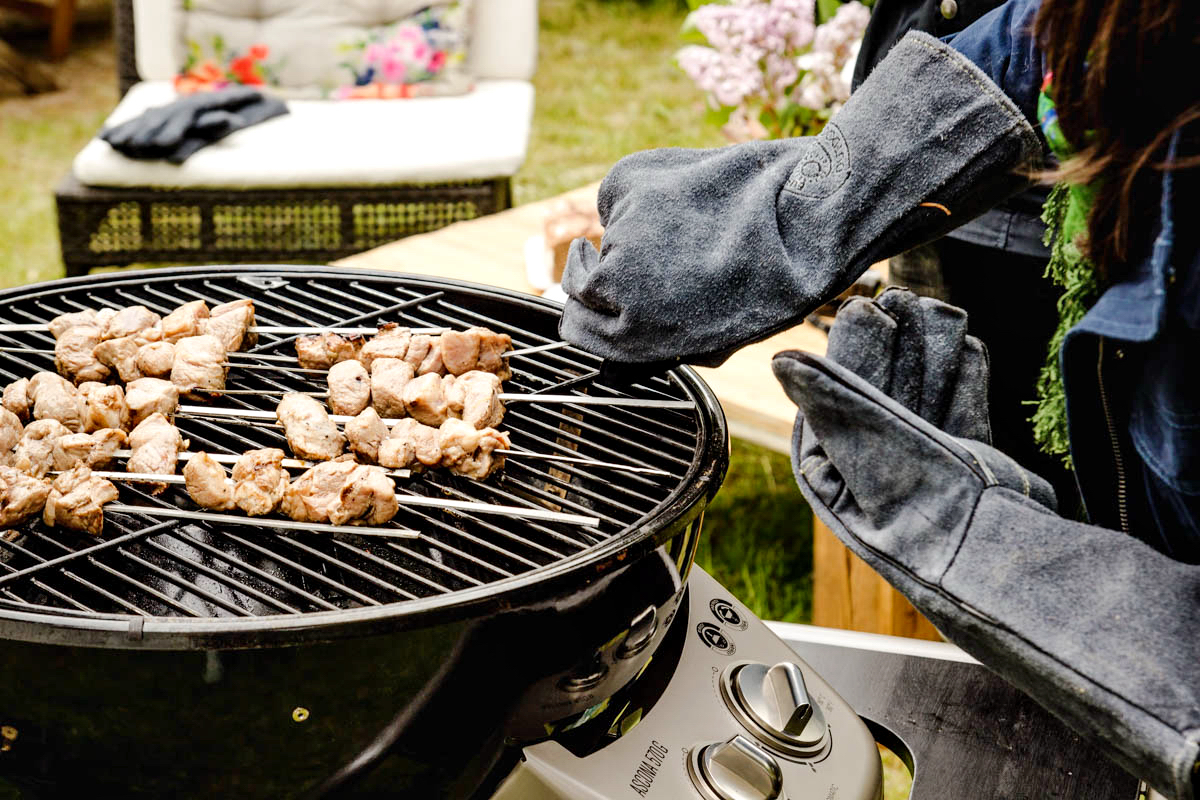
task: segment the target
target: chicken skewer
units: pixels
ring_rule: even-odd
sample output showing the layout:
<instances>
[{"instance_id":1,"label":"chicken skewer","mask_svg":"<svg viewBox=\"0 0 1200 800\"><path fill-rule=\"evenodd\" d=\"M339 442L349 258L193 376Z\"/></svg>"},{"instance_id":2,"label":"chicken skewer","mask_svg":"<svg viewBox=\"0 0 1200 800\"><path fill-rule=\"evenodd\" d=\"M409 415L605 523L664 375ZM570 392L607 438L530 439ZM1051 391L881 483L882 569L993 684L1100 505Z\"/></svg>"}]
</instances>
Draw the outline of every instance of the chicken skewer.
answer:
<instances>
[{"instance_id":1,"label":"chicken skewer","mask_svg":"<svg viewBox=\"0 0 1200 800\"><path fill-rule=\"evenodd\" d=\"M579 515L525 507L428 497L414 494L396 494L396 502L402 506L425 507L555 522L559 522L594 527L599 525L600 521L598 517ZM187 480L185 476L178 475L166 476L149 473L133 473L114 471L92 471L93 476L111 481L122 481L134 483L151 483L162 482L186 486ZM234 481L226 477L226 482L232 485Z\"/></svg>"},{"instance_id":2,"label":"chicken skewer","mask_svg":"<svg viewBox=\"0 0 1200 800\"><path fill-rule=\"evenodd\" d=\"M367 536L398 539L419 539L423 534L412 529L362 526L350 526L285 519L240 516L235 514L191 511L165 507L153 507L119 504L107 505L108 511L218 523L222 525L237 525L273 529L333 533L350 533L356 536Z\"/></svg>"}]
</instances>

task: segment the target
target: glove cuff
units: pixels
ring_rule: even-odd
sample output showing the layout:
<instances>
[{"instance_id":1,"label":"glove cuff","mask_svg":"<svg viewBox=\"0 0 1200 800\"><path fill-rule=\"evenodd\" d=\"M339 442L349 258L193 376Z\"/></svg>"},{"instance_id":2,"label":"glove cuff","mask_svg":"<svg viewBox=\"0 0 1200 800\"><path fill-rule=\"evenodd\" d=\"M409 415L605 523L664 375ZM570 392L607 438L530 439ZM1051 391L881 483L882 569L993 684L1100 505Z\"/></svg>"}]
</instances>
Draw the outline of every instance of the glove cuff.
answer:
<instances>
[{"instance_id":1,"label":"glove cuff","mask_svg":"<svg viewBox=\"0 0 1200 800\"><path fill-rule=\"evenodd\" d=\"M795 265L795 294L803 298L797 310L806 313L833 298L871 264L937 238L977 216L1029 184L1028 170L1043 154L1041 139L1017 105L973 62L943 42L924 33L910 32L895 46L819 135L798 143L804 149L777 197L777 215Z\"/></svg>"}]
</instances>

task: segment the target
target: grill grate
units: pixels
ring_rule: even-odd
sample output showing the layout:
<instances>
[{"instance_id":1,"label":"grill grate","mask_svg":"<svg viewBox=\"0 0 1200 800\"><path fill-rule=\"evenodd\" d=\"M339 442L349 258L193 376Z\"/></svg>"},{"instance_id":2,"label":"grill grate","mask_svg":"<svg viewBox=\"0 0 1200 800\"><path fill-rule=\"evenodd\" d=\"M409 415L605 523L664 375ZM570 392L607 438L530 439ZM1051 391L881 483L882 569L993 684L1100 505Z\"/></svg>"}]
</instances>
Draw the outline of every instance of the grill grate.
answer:
<instances>
[{"instance_id":1,"label":"grill grate","mask_svg":"<svg viewBox=\"0 0 1200 800\"><path fill-rule=\"evenodd\" d=\"M695 468L708 426L703 412L519 402L510 406L501 427L511 432L514 448L666 469L669 478L512 457L502 471L481 483L435 469L398 484L398 492L562 510L599 517L597 529L404 506L392 524L421 531L418 539L389 541L356 537L352 528L334 535L237 528L109 511L103 540L33 522L0 538L0 607L63 615L217 618L293 615L396 603L477 588L560 564L634 529L681 492ZM261 325L350 326L393 321L416 327L483 325L511 335L516 349L555 341L558 314L548 306L455 284L325 269L242 268L149 272L138 276L108 275L50 288L26 287L3 296L3 322L43 322L70 310L142 304L164 315L182 302L200 298L211 304L252 297ZM620 388L598 384L598 359L572 347L517 358L506 391L602 394L617 397L696 399L699 383L691 374L678 372ZM176 422L193 450L235 454L251 447L286 446L281 430L202 419L180 419ZM255 373L234 366L229 372L229 388L260 390L310 390L324 388L320 378L275 371ZM0 354L0 377L5 383L54 366L52 356L27 353ZM154 497L135 485L120 486L122 503L195 508L181 486ZM48 332L0 334L0 345L52 349L54 341ZM294 356L293 337L262 335L249 353ZM237 394L217 401L224 407L273 409L277 398Z\"/></svg>"}]
</instances>

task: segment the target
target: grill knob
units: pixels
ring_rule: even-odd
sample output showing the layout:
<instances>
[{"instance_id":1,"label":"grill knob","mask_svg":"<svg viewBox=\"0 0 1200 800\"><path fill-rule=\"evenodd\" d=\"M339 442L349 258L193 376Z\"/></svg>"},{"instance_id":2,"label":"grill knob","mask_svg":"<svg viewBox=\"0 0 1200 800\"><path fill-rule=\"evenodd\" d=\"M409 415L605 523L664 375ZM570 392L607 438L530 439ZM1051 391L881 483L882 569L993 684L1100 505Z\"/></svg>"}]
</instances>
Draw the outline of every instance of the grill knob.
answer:
<instances>
[{"instance_id":1,"label":"grill knob","mask_svg":"<svg viewBox=\"0 0 1200 800\"><path fill-rule=\"evenodd\" d=\"M806 755L816 752L824 743L827 727L823 714L818 705L810 700L801 670L795 663L781 662L769 668L763 664L745 664L734 667L724 684L726 699L731 708L742 720L757 738L769 745L781 746L789 752Z\"/></svg>"},{"instance_id":2,"label":"grill knob","mask_svg":"<svg viewBox=\"0 0 1200 800\"><path fill-rule=\"evenodd\" d=\"M705 796L723 800L776 800L782 796L783 778L780 766L772 756L753 742L740 735L736 735L727 741L710 744L693 751L689 766L693 781Z\"/></svg>"}]
</instances>

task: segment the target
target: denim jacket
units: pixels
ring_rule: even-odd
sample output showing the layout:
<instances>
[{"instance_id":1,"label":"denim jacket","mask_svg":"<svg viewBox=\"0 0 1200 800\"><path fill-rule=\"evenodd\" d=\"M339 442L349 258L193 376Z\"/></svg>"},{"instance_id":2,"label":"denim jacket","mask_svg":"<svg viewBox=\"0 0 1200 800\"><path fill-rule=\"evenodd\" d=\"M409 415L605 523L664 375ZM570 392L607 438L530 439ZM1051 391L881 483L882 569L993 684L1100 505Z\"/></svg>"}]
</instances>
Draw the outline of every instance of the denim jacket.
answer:
<instances>
[{"instance_id":1,"label":"denim jacket","mask_svg":"<svg viewBox=\"0 0 1200 800\"><path fill-rule=\"evenodd\" d=\"M1081 322L1068 333L1060 357L1063 368L1072 457L1079 486L1091 522L1135 535L1178 560L1200 563L1200 369L1196 363L1200 345L1200 264L1194 238L1181 217L1197 200L1192 173L1165 171L1152 246L1132 262L1124 279L1108 288ZM1032 30L1040 0L1010 0L947 41L979 66L1017 103L1037 130L1036 99L1045 70ZM1178 134L1169 145L1168 161L1181 154Z\"/></svg>"}]
</instances>

